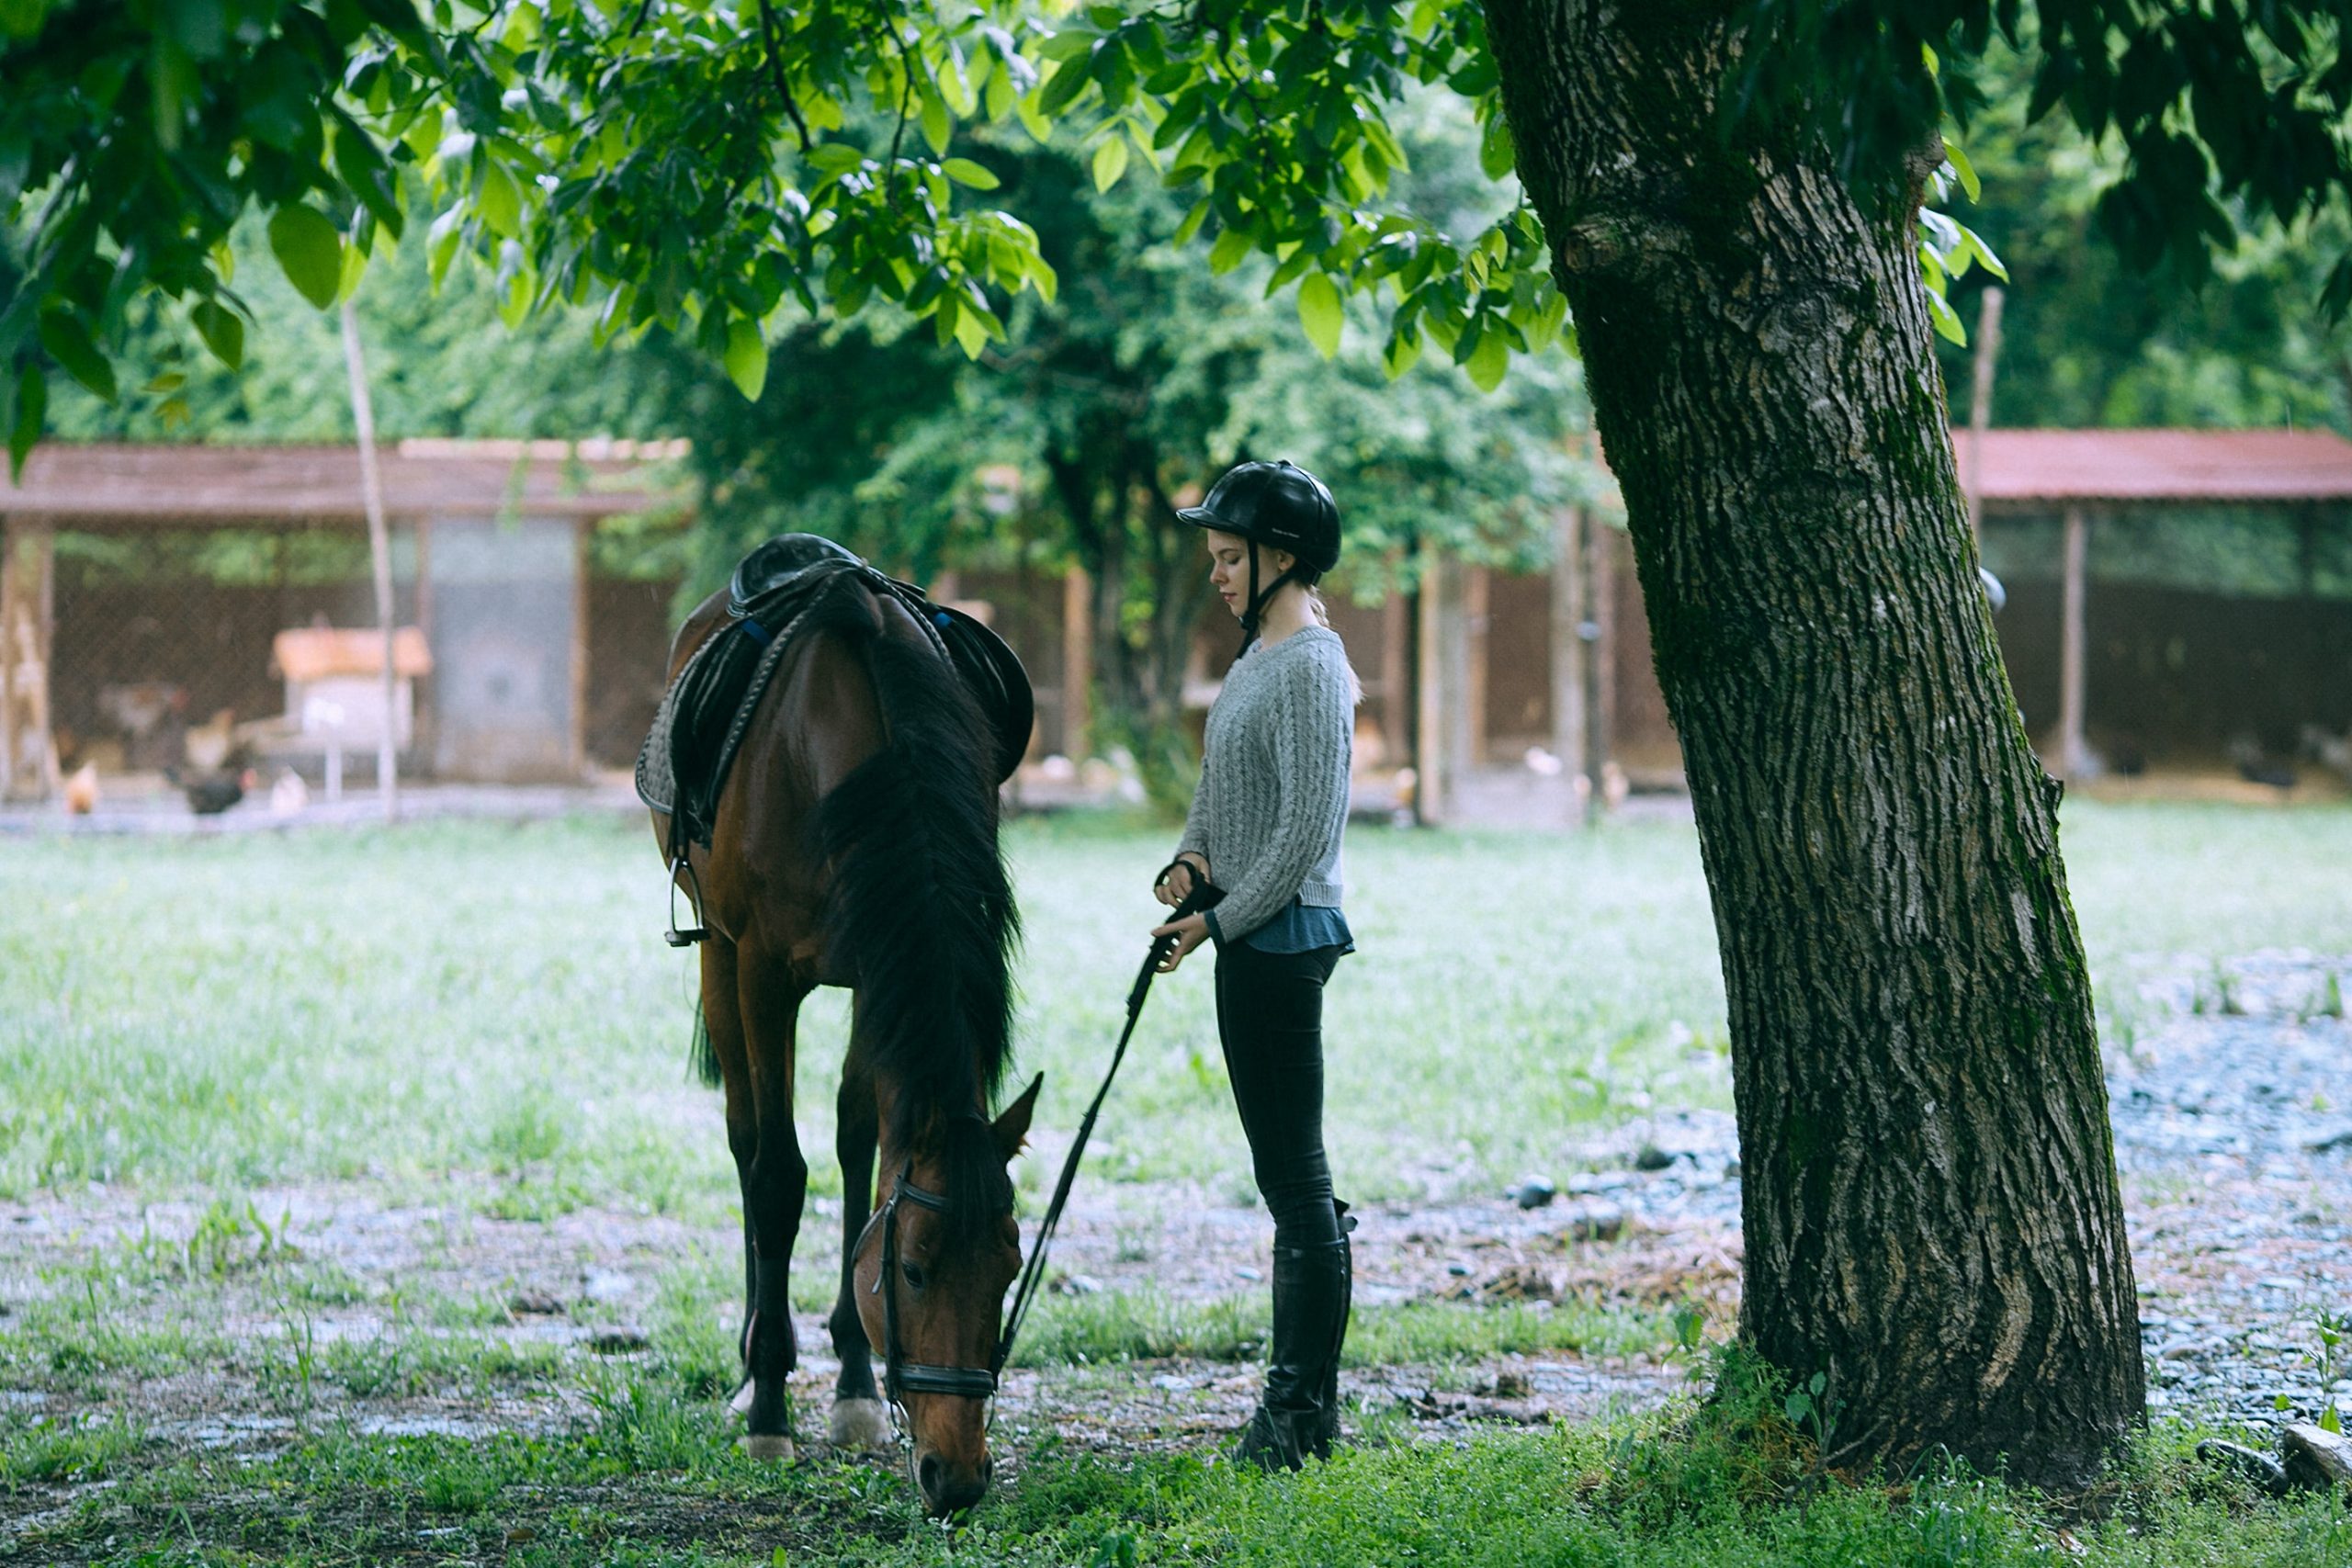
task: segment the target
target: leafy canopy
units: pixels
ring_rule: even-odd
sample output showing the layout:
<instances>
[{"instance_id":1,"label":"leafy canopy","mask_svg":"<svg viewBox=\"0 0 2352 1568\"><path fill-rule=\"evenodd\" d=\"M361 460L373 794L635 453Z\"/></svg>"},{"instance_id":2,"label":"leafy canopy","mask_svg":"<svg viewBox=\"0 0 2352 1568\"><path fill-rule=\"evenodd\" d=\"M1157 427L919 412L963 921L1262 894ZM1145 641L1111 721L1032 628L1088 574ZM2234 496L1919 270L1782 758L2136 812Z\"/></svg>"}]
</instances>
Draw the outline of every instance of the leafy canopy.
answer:
<instances>
[{"instance_id":1,"label":"leafy canopy","mask_svg":"<svg viewBox=\"0 0 2352 1568\"><path fill-rule=\"evenodd\" d=\"M606 336L660 325L700 344L750 396L763 384L771 329L794 314L846 317L876 299L908 310L973 358L1003 338L1007 299L1059 286L1028 223L995 202L989 141L1017 124L1042 141L1058 121L1083 135L1098 187L1147 164L1189 200L1179 235L1204 242L1215 270L1268 256L1271 289L1294 286L1304 333L1326 355L1339 348L1351 292L1385 298L1385 365L1398 373L1432 343L1484 389L1561 334L1566 318L1533 214L1522 207L1459 234L1389 198L1404 157L1391 118L1412 94L1452 91L1474 106L1487 175L1501 180L1515 163L1480 9L1437 0L1207 0L1159 6L914 0L0 0L0 202L8 212L0 408L17 462L44 429L48 377L60 370L109 399L130 302L160 293L220 360L239 362L249 316L223 244L241 211L263 209L275 258L300 294L323 309L350 291L378 243L403 231L402 181L417 181L437 210L424 237L436 276L464 252L489 268L510 321L555 302L587 308ZM2301 220L2347 184L2341 121L2352 94L2336 3L2263 0L2249 13L2191 0L1932 0L1891 6L1743 0L1724 135L1820 134L1865 175L1975 105L1962 61L1999 32L2041 51L2038 113L2063 102L2086 134L2120 136L2130 160L2100 211L2132 259L2198 256L2229 240L2231 198ZM1984 253L1944 220L1925 235L1928 283ZM2336 269L2329 299L2352 299L2351 263Z\"/></svg>"}]
</instances>

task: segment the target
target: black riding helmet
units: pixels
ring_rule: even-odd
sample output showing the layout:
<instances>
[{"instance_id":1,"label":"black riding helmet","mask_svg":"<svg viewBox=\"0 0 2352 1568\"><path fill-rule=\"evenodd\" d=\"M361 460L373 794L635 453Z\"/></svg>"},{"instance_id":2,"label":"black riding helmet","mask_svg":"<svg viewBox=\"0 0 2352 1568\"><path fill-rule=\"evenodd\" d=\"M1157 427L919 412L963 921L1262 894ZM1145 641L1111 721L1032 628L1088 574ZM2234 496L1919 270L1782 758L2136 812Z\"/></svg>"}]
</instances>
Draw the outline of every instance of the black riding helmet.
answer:
<instances>
[{"instance_id":1,"label":"black riding helmet","mask_svg":"<svg viewBox=\"0 0 2352 1568\"><path fill-rule=\"evenodd\" d=\"M1341 547L1337 505L1329 489L1312 474L1284 460L1274 462L1248 461L1234 467L1216 481L1199 506L1179 509L1178 518L1195 526L1229 533L1293 555L1295 564L1260 590L1257 549L1250 550L1250 585L1242 617L1244 652L1257 635L1259 620L1266 604L1286 581L1311 586L1337 563Z\"/></svg>"}]
</instances>

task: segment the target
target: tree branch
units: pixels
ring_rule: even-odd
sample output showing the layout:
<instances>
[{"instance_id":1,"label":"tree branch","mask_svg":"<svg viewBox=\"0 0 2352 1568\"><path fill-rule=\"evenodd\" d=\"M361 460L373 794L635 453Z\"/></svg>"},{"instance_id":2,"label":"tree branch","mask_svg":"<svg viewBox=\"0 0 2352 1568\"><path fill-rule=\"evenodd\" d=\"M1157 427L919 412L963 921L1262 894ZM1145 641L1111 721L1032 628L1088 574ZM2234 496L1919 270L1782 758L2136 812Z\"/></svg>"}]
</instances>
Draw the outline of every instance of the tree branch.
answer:
<instances>
[{"instance_id":1,"label":"tree branch","mask_svg":"<svg viewBox=\"0 0 2352 1568\"><path fill-rule=\"evenodd\" d=\"M797 130L801 152L806 154L813 145L810 132L786 81L776 47L774 13L772 0L758 0L763 49L772 79L782 101L782 107Z\"/></svg>"}]
</instances>

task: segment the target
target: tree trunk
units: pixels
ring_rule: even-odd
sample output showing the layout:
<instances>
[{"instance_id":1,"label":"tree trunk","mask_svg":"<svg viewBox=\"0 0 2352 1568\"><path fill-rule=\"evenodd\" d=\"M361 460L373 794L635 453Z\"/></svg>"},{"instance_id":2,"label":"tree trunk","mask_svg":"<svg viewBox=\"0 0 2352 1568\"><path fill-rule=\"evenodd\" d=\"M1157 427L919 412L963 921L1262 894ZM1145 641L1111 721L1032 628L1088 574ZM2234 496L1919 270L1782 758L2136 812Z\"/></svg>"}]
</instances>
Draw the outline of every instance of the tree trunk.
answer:
<instances>
[{"instance_id":1,"label":"tree trunk","mask_svg":"<svg viewBox=\"0 0 2352 1568\"><path fill-rule=\"evenodd\" d=\"M1745 1178L1744 1338L1792 1377L1827 1374L1831 1462L1902 1464L1938 1447L2033 1483L2066 1488L2090 1476L2144 1404L2136 1305L2085 962L2055 840L2058 791L2030 752L1978 585L1913 247L1917 186L1940 152L1923 148L1908 191L1849 190L1821 147L1765 129L1718 138L1715 92L1734 51L1718 7L1600 0L1491 0L1487 9L1520 164L1577 322L1598 424L1624 497L1662 684L1685 756L1722 950Z\"/></svg>"}]
</instances>

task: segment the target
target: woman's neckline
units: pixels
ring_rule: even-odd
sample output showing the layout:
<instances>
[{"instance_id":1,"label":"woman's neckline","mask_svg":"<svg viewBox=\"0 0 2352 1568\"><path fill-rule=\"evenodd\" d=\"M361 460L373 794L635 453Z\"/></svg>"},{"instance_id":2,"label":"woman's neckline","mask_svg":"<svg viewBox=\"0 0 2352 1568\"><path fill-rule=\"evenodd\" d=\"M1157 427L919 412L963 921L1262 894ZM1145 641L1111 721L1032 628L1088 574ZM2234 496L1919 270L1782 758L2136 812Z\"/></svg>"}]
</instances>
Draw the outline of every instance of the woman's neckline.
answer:
<instances>
[{"instance_id":1,"label":"woman's neckline","mask_svg":"<svg viewBox=\"0 0 2352 1568\"><path fill-rule=\"evenodd\" d=\"M1337 639L1338 634L1331 628L1317 623L1301 627L1271 644L1261 638L1252 643L1250 652L1256 655L1266 654L1317 636Z\"/></svg>"}]
</instances>

